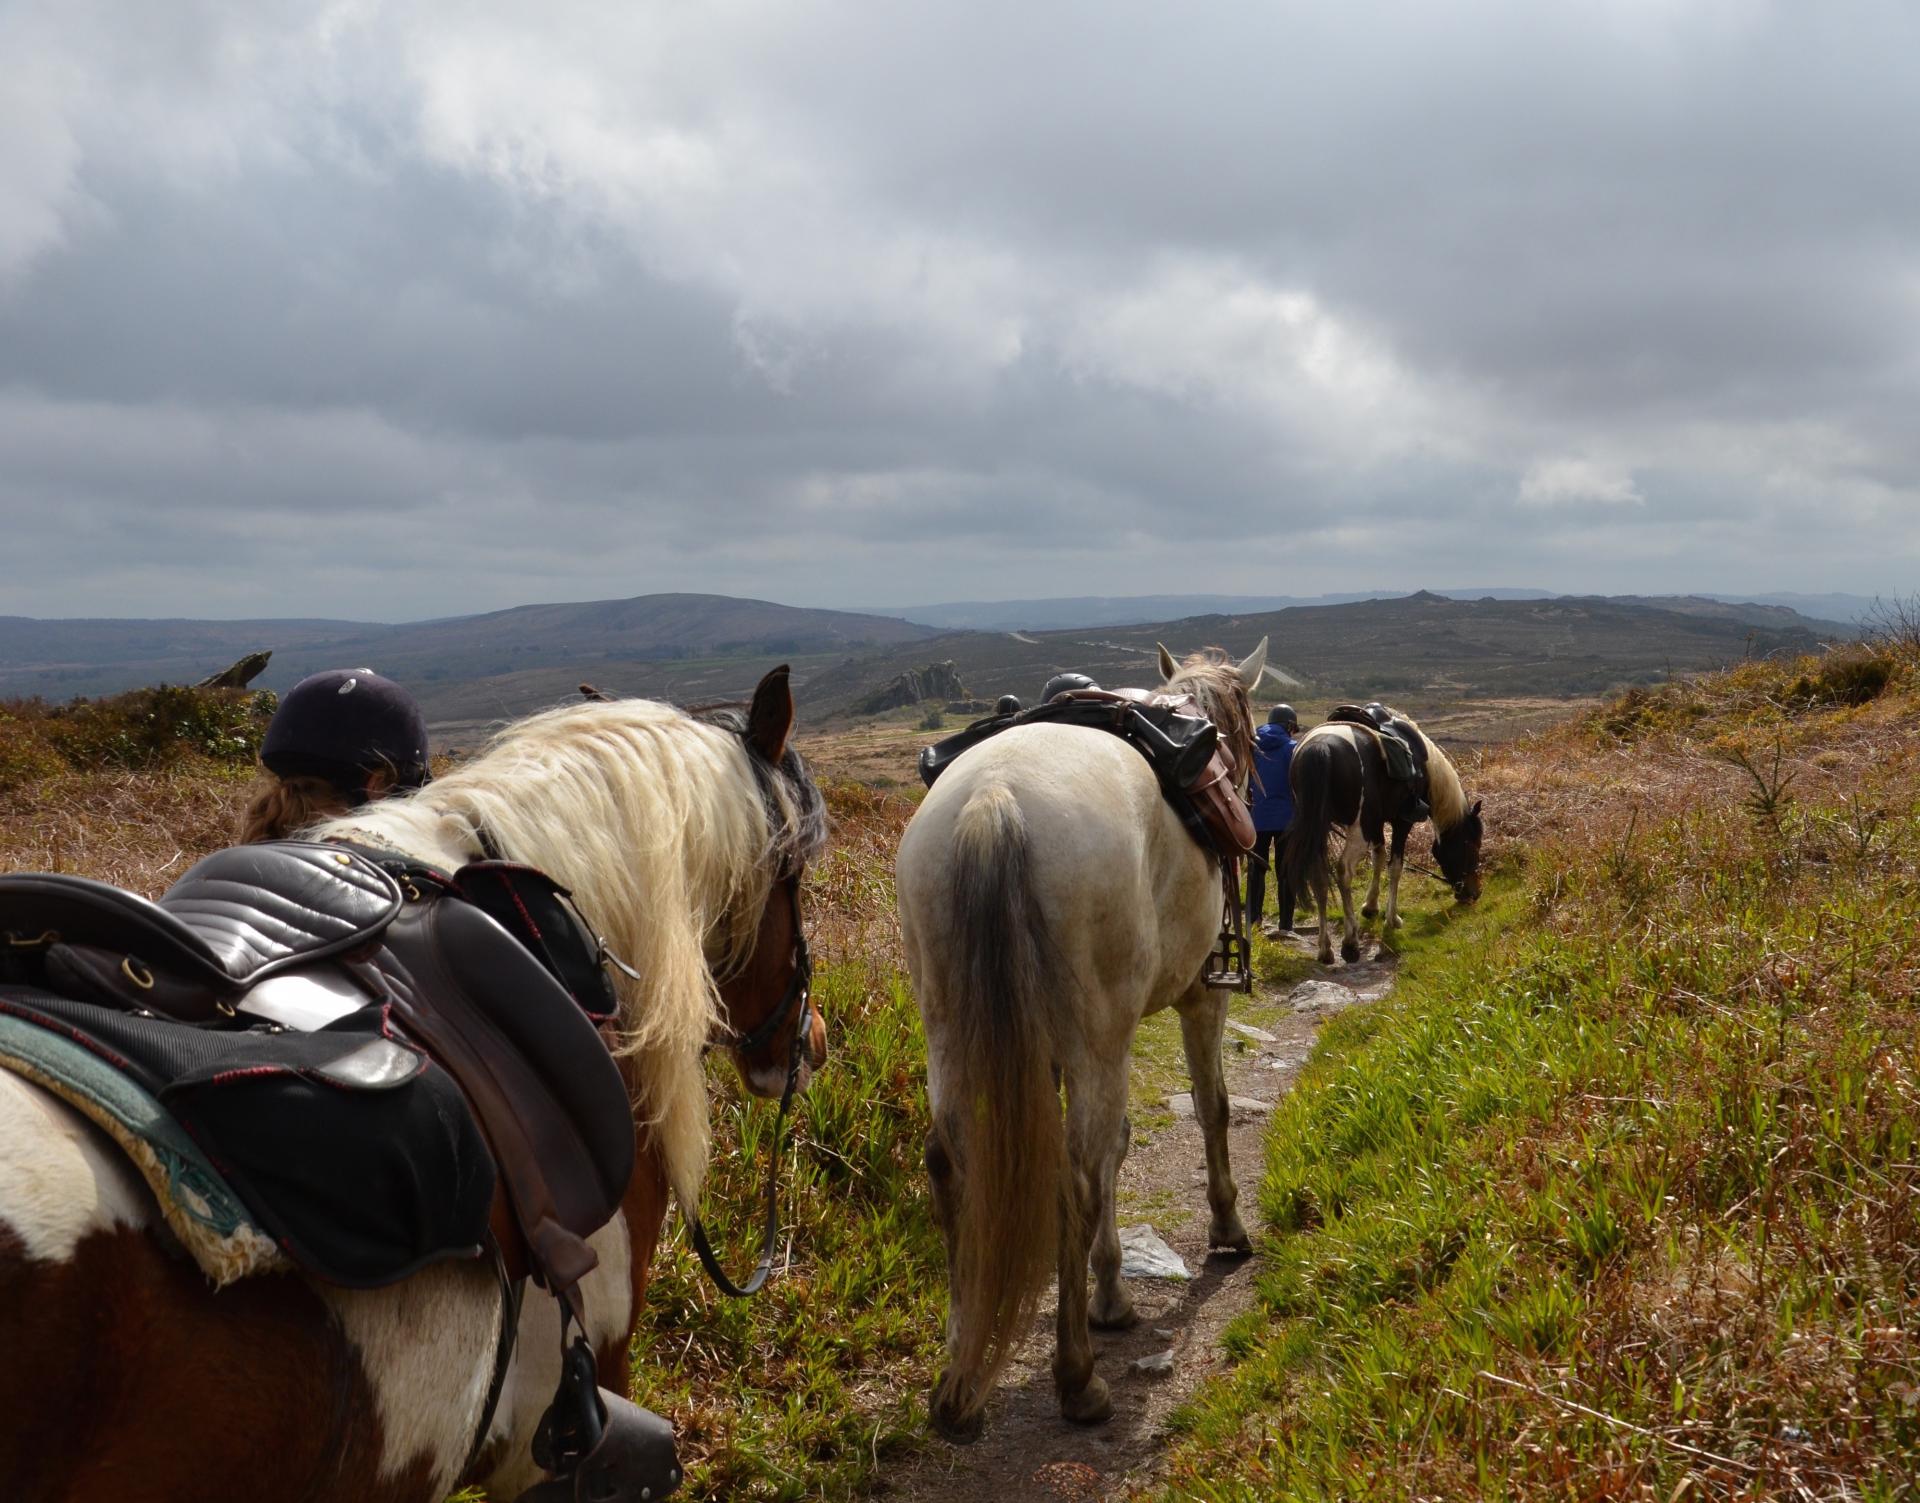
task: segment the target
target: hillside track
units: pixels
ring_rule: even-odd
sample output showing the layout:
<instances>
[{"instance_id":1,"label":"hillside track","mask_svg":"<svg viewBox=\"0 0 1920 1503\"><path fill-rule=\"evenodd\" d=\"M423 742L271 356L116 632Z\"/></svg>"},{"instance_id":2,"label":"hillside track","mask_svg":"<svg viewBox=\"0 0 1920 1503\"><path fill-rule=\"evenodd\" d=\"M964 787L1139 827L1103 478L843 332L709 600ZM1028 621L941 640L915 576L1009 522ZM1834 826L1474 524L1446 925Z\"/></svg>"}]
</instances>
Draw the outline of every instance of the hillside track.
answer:
<instances>
[{"instance_id":1,"label":"hillside track","mask_svg":"<svg viewBox=\"0 0 1920 1503\"><path fill-rule=\"evenodd\" d=\"M1118 1179L1122 1228L1146 1219L1195 1274L1191 1282L1129 1278L1140 1319L1130 1330L1093 1332L1097 1370L1112 1386L1115 1415L1104 1424L1081 1428L1060 1418L1051 1378L1056 1300L1048 1298L1002 1379L981 1439L966 1447L932 1441L926 1452L885 1478L871 1496L925 1503L1056 1503L1127 1498L1156 1480L1169 1415L1205 1381L1226 1369L1220 1336L1228 1323L1254 1306L1258 1259L1208 1251L1205 1154L1197 1120L1177 1110L1170 1125L1137 1137ZM1395 956L1385 952L1352 965L1316 966L1310 980L1292 987L1263 988L1231 1011L1233 1018L1257 1008L1273 1041L1255 1040L1229 1027L1225 1052L1229 1095L1272 1104L1290 1089L1326 1020L1347 1007L1377 999L1391 989ZM1269 1111L1236 1106L1231 1118L1230 1151L1244 1221L1258 1228L1257 1200ZM1148 1375L1131 1365L1171 1349L1173 1366L1166 1375ZM1287 935L1288 945L1310 955L1311 934Z\"/></svg>"}]
</instances>

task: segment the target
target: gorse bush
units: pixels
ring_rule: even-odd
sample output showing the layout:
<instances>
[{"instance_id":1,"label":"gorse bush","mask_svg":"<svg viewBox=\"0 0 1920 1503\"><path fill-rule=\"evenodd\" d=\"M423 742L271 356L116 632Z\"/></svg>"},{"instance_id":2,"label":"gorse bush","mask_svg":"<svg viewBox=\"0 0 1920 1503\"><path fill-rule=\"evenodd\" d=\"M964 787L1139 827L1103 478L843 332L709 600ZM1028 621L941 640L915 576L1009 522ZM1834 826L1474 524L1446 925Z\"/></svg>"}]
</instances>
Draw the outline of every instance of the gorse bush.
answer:
<instances>
[{"instance_id":1,"label":"gorse bush","mask_svg":"<svg viewBox=\"0 0 1920 1503\"><path fill-rule=\"evenodd\" d=\"M51 706L36 700L0 703L0 789L23 786L62 771L153 770L188 761L251 767L278 699L271 692L204 689L163 685L96 700Z\"/></svg>"}]
</instances>

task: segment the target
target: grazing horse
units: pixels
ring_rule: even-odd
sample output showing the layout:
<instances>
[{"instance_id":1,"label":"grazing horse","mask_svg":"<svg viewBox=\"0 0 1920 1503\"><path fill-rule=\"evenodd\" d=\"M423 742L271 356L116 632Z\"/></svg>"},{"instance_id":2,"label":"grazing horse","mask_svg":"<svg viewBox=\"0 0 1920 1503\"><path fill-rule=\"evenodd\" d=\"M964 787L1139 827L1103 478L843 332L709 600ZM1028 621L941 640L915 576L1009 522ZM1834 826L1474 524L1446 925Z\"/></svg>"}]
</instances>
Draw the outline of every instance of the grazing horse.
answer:
<instances>
[{"instance_id":1,"label":"grazing horse","mask_svg":"<svg viewBox=\"0 0 1920 1503\"><path fill-rule=\"evenodd\" d=\"M925 1149L935 1213L946 1243L950 1297L945 1365L929 1409L934 1429L956 1441L977 1437L994 1382L1031 1320L1049 1272L1057 1272L1059 1295L1054 1380L1064 1416L1098 1422L1113 1412L1108 1386L1094 1371L1088 1326L1123 1327L1137 1319L1121 1275L1113 1186L1131 1135L1126 1113L1130 1048L1140 1018L1170 1005L1177 1009L1206 1150L1211 1246L1249 1250L1226 1153L1227 1103L1220 1053L1228 996L1203 984L1207 960L1221 927L1222 895L1218 861L1188 834L1141 754L1114 735L1092 728L1043 723L1014 727L962 754L932 788L904 834L896 862L899 908L908 962L927 1038L932 1130ZM1166 692L1194 694L1219 728L1243 792L1253 742L1248 693L1264 667L1265 641L1237 667L1218 653L1194 655L1181 667L1159 650ZM1086 1285L1090 1243L1095 1287L1090 1309Z\"/></svg>"},{"instance_id":2,"label":"grazing horse","mask_svg":"<svg viewBox=\"0 0 1920 1503\"><path fill-rule=\"evenodd\" d=\"M172 1239L143 1180L108 1137L50 1093L0 1070L0 1474L9 1503L186 1503L240 1496L304 1503L436 1503L465 1482L507 1501L541 1477L528 1449L561 1374L560 1324L554 1300L528 1297L519 1313L517 1343L488 1432L479 1437L504 1310L502 1289L486 1262L441 1262L384 1289L345 1289L289 1272L246 1277L215 1291ZM693 713L638 699L551 709L506 728L479 757L421 790L319 825L310 834L383 848L451 872L491 848L570 887L585 918L635 974L615 978L620 1010L607 1031L635 1109L636 1168L618 1215L590 1238L599 1266L581 1282L601 1384L626 1392L627 1353L671 1192L691 1209L707 1162L709 1125L702 1048L737 1040L735 1063L750 1090L779 1095L791 1052L805 1047L800 1076L825 1060L825 1026L801 1006L768 1038L757 1038L802 972L797 881L826 835L822 800L789 742L793 703L784 666L763 679L750 706Z\"/></svg>"},{"instance_id":3,"label":"grazing horse","mask_svg":"<svg viewBox=\"0 0 1920 1503\"><path fill-rule=\"evenodd\" d=\"M1296 809L1283 857L1295 893L1312 892L1318 914L1318 960L1325 965L1333 961L1329 921L1328 836L1340 833L1344 842L1333 871L1343 902L1343 960L1358 961L1360 950L1352 893L1353 877L1363 848L1373 853L1372 880L1363 915L1376 915L1387 826L1393 827L1385 930L1398 927L1397 895L1409 834L1420 818L1415 785L1392 778L1375 732L1340 720L1317 726L1296 744L1290 775ZM1470 808L1452 761L1409 718L1396 716L1425 742L1426 798L1431 807L1435 858L1459 902L1473 902L1480 893L1479 863L1483 831L1478 800Z\"/></svg>"}]
</instances>

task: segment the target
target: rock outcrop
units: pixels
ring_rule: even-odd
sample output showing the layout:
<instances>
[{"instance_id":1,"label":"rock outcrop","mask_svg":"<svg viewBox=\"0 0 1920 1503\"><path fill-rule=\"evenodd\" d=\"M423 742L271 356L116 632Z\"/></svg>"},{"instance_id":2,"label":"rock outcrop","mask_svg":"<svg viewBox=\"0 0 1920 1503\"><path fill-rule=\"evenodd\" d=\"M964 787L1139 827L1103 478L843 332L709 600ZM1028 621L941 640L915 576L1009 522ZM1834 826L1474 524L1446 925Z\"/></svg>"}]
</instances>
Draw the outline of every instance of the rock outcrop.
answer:
<instances>
[{"instance_id":1,"label":"rock outcrop","mask_svg":"<svg viewBox=\"0 0 1920 1503\"><path fill-rule=\"evenodd\" d=\"M949 660L905 672L883 687L853 704L850 711L856 715L869 715L933 700L942 702L972 698L962 681L955 663Z\"/></svg>"}]
</instances>

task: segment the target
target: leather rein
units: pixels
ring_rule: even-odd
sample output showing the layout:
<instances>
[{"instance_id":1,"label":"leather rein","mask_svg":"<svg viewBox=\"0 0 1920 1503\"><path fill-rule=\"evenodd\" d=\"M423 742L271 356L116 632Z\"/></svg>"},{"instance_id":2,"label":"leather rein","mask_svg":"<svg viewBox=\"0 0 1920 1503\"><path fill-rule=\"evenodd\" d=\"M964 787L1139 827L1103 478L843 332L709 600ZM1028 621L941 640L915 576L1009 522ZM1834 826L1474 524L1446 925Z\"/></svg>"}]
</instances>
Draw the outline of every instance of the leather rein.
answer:
<instances>
[{"instance_id":1,"label":"leather rein","mask_svg":"<svg viewBox=\"0 0 1920 1503\"><path fill-rule=\"evenodd\" d=\"M796 1009L785 1082L777 1112L765 1191L766 1210L759 1259L744 1283L736 1284L725 1271L714 1252L697 1208L685 1207L691 1244L709 1278L724 1296L746 1299L761 1290L771 1273L779 1233L778 1176L786 1120L796 1089L813 1018L811 987L812 964L799 909L799 874L783 879L792 915L796 965L780 1004L760 1024L745 1034L719 1043L744 1055L773 1040Z\"/></svg>"}]
</instances>

